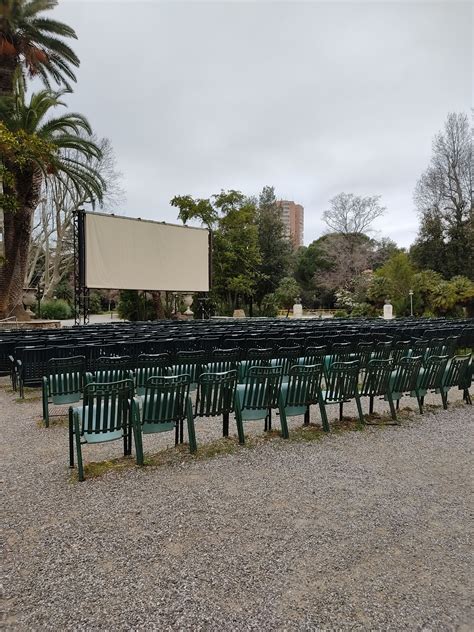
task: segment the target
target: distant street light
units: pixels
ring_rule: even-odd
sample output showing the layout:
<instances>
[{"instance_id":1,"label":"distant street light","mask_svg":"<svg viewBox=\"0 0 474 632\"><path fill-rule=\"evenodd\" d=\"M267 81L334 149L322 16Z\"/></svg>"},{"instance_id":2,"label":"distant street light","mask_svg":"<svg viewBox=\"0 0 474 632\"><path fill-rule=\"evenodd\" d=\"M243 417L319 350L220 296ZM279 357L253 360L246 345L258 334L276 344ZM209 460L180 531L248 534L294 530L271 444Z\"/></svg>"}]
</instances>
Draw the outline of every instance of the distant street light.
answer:
<instances>
[{"instance_id":1,"label":"distant street light","mask_svg":"<svg viewBox=\"0 0 474 632\"><path fill-rule=\"evenodd\" d=\"M413 294L414 294L413 290L410 289L409 291L410 301L410 314L412 318L413 316Z\"/></svg>"}]
</instances>

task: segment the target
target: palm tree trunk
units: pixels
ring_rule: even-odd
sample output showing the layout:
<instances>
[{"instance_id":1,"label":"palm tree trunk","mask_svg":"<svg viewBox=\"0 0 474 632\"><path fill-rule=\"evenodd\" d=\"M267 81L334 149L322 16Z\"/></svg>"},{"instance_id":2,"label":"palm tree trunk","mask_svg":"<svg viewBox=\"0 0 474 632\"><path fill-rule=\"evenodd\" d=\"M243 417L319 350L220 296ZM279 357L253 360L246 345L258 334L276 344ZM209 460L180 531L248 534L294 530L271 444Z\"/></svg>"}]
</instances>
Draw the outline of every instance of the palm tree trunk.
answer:
<instances>
[{"instance_id":1,"label":"palm tree trunk","mask_svg":"<svg viewBox=\"0 0 474 632\"><path fill-rule=\"evenodd\" d=\"M13 95L13 87L15 71L18 64L16 57L11 55L0 55L0 98L9 97Z\"/></svg>"},{"instance_id":2,"label":"palm tree trunk","mask_svg":"<svg viewBox=\"0 0 474 632\"><path fill-rule=\"evenodd\" d=\"M5 257L3 263L0 263L0 318L5 318L9 316L17 316L20 320L26 317L22 302L23 289L27 272L28 256L30 244L33 214L39 202L41 190L42 176L40 171L36 170L17 174L16 183L16 193L19 204L17 210L4 213L4 245Z\"/></svg>"}]
</instances>

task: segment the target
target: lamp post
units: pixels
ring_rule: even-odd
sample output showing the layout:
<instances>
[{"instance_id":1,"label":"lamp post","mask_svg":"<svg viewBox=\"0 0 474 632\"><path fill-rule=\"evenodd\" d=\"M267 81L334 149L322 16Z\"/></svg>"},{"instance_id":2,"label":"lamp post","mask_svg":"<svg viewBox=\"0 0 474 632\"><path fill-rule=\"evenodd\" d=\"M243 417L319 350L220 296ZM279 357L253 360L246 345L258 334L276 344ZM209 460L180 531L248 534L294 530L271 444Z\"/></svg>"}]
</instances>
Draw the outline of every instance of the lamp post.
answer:
<instances>
[{"instance_id":1,"label":"lamp post","mask_svg":"<svg viewBox=\"0 0 474 632\"><path fill-rule=\"evenodd\" d=\"M412 289L409 290L410 302L410 316L413 317L413 295L414 293Z\"/></svg>"}]
</instances>

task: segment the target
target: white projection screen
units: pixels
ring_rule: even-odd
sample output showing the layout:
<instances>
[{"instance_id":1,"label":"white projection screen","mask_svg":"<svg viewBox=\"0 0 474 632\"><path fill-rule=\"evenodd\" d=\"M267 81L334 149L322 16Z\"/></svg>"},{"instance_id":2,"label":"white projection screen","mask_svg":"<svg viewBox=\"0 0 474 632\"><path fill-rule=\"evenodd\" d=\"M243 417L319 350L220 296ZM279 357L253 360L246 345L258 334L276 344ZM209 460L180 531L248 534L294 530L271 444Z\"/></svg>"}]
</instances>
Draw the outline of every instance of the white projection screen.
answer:
<instances>
[{"instance_id":1,"label":"white projection screen","mask_svg":"<svg viewBox=\"0 0 474 632\"><path fill-rule=\"evenodd\" d=\"M208 292L209 288L209 230L199 228L179 226L151 221L88 212L84 214L84 259L85 267L84 286L93 289L118 289Z\"/></svg>"}]
</instances>

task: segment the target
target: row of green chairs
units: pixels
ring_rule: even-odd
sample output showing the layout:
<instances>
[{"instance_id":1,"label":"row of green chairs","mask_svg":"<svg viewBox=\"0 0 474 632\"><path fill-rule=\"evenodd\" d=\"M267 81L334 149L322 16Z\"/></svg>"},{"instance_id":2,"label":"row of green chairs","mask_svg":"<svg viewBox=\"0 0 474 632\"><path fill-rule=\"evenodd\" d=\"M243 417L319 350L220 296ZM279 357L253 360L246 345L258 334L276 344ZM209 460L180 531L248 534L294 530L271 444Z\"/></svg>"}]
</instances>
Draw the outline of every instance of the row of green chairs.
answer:
<instances>
[{"instance_id":1,"label":"row of green chairs","mask_svg":"<svg viewBox=\"0 0 474 632\"><path fill-rule=\"evenodd\" d=\"M229 414L234 412L240 444L245 442L244 421L265 419L265 429L271 429L271 417L273 409L279 412L282 436L288 438L287 417L304 415L305 424L309 423L310 405L319 405L323 429L330 430L326 405L338 404L342 419L344 403L355 400L360 424L364 422L361 397L369 397L369 412L373 412L373 401L377 396L388 402L392 418L397 421L396 408L405 393L416 398L422 414L425 394L431 390L441 394L443 406L447 408L447 393L454 385L463 389L465 400L470 403L469 387L472 380L472 366L468 355L450 359L446 356L431 357L423 368L421 356L402 358L395 370L389 360L370 360L360 385L359 363L355 361L332 363L323 387L324 368L322 363L311 365L293 365L289 370L288 380L284 381L283 366L253 366L248 369L245 381L239 384L236 370L201 374L197 379L197 392L194 409L190 395L191 375L148 377L144 396L136 396L134 383L131 378L118 382L97 384L89 383L85 386L82 407L70 408L70 465L74 465L73 440L75 436L80 481L84 477L81 444L120 439L124 440L124 454L131 454L131 441L133 432L138 463L143 465L143 435L174 430L176 443L183 442L184 419L187 421L190 450L196 451L194 418L221 416L223 420L223 436L229 434Z\"/></svg>"}]
</instances>

